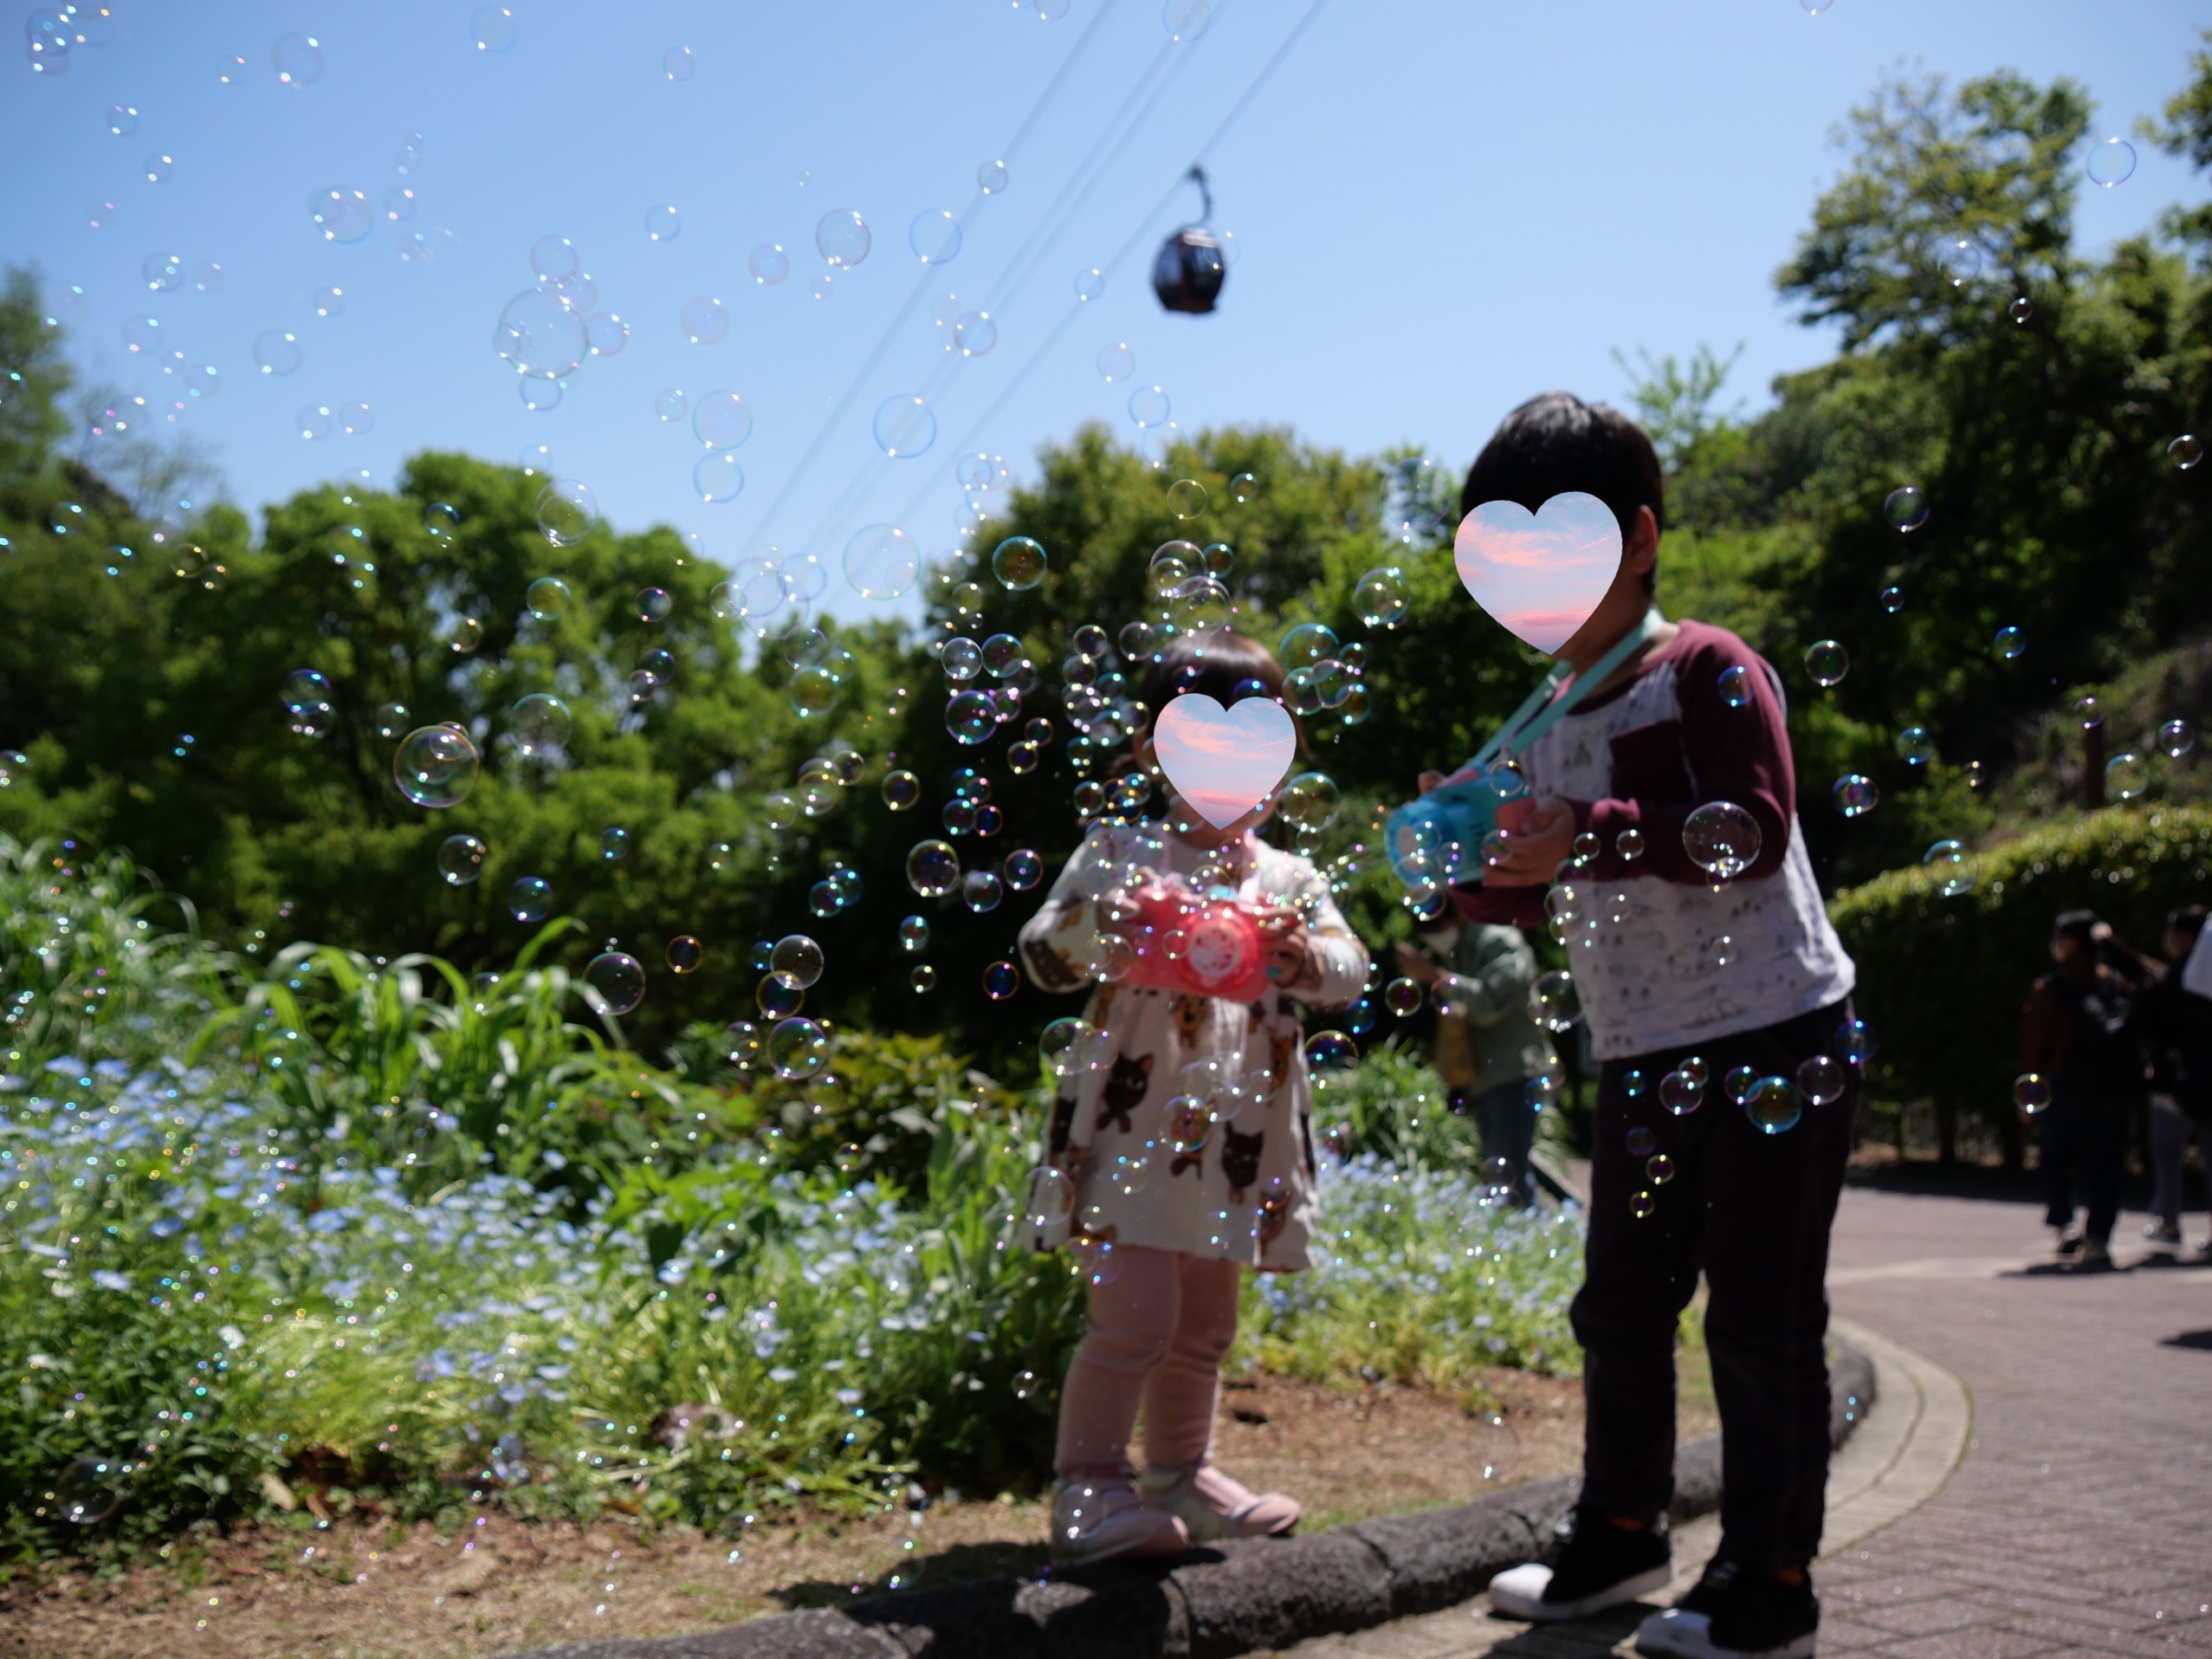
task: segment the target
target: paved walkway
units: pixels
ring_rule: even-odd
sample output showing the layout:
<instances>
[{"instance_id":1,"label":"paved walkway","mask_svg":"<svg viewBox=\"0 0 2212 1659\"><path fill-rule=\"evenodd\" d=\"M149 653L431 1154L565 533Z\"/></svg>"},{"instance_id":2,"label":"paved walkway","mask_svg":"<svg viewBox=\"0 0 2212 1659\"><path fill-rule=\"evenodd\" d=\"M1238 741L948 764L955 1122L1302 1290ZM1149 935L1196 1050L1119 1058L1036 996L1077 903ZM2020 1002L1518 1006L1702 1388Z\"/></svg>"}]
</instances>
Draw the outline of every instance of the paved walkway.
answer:
<instances>
[{"instance_id":1,"label":"paved walkway","mask_svg":"<svg viewBox=\"0 0 2212 1659\"><path fill-rule=\"evenodd\" d=\"M2047 1272L2039 1209L2026 1203L1851 1189L1843 1196L1829 1280L1840 1332L1866 1348L1879 1365L1879 1404L1832 1471L1825 1557L1814 1575L1824 1604L1821 1651L1934 1659L2024 1659L2041 1655L2156 1655L2212 1659L2212 1267L2161 1266L2138 1245L2136 1217L2123 1217L2118 1272L2091 1275ZM1464 1607L1291 1649L1297 1659L1453 1659L1491 1653L1558 1659L1627 1651L1645 1604L1571 1625L1536 1628L1491 1617L1480 1599ZM1715 1520L1685 1526L1676 1538L1682 1577L1657 1606L1689 1587L1718 1539Z\"/></svg>"}]
</instances>

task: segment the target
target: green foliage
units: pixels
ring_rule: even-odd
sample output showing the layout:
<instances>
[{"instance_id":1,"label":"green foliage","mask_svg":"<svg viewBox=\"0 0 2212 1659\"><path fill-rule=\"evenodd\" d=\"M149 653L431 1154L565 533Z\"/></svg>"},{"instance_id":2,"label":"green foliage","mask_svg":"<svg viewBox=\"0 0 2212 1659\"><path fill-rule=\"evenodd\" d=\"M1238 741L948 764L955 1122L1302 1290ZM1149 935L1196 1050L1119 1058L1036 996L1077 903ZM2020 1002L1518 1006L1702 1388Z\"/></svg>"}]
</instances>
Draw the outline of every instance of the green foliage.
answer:
<instances>
[{"instance_id":1,"label":"green foliage","mask_svg":"<svg viewBox=\"0 0 2212 1659\"><path fill-rule=\"evenodd\" d=\"M2156 952L2170 908L2208 900L2208 870L2212 870L2212 812L2201 807L2113 808L2018 837L1979 853L1971 891L1944 898L1937 872L1918 867L1898 871L1835 897L1830 914L1859 970L1858 1011L1873 1027L1882 1047L1872 1080L1875 1093L1901 1101L1931 1098L2002 1127L2014 1113L2009 1086L2017 1072L2021 1010L2030 982L2049 967L2048 942L2054 917L2067 909L2093 909L2132 943Z\"/></svg>"}]
</instances>

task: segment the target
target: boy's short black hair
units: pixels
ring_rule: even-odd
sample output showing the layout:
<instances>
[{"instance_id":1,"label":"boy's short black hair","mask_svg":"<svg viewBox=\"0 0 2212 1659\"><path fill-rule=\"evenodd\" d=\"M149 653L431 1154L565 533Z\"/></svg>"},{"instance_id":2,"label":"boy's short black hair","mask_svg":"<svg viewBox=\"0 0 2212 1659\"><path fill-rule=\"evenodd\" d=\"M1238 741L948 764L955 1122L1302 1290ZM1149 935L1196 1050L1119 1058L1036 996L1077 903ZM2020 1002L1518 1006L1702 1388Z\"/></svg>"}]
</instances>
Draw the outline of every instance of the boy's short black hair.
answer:
<instances>
[{"instance_id":1,"label":"boy's short black hair","mask_svg":"<svg viewBox=\"0 0 2212 1659\"><path fill-rule=\"evenodd\" d=\"M2170 911L2166 917L2165 930L2169 935L2183 936L2194 941L2202 931L2207 919L2208 909L2203 904L2191 904Z\"/></svg>"},{"instance_id":2,"label":"boy's short black hair","mask_svg":"<svg viewBox=\"0 0 2212 1659\"><path fill-rule=\"evenodd\" d=\"M1509 413L1472 463L1459 497L1462 517L1490 500L1512 500L1533 513L1555 495L1581 490L1603 501L1618 520L1625 540L1632 531L1639 507L1649 507L1660 530L1665 528L1663 470L1650 437L1634 420L1610 405L1590 405L1568 392L1551 392L1530 399ZM1646 593L1655 591L1655 570L1644 577Z\"/></svg>"},{"instance_id":3,"label":"boy's short black hair","mask_svg":"<svg viewBox=\"0 0 2212 1659\"><path fill-rule=\"evenodd\" d=\"M2085 945L2093 943L2093 930L2099 918L2095 911L2085 909L2066 911L2059 915L2054 923L2053 937L2073 937Z\"/></svg>"},{"instance_id":4,"label":"boy's short black hair","mask_svg":"<svg viewBox=\"0 0 2212 1659\"><path fill-rule=\"evenodd\" d=\"M1236 688L1247 680L1258 680L1270 697L1280 699L1284 694L1286 675L1275 656L1263 643L1226 629L1175 635L1156 659L1147 665L1139 684L1138 698L1153 722L1169 701L1187 691L1207 695L1226 707L1232 701Z\"/></svg>"}]
</instances>

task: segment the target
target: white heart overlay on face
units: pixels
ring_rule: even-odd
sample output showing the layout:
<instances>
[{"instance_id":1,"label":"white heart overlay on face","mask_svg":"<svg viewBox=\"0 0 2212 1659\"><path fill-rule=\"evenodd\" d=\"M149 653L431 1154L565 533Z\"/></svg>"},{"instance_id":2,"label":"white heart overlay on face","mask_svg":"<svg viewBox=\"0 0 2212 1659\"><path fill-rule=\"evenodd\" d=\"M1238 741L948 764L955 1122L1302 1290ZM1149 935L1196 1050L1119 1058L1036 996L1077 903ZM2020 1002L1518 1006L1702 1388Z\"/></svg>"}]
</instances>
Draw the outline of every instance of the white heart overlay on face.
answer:
<instances>
[{"instance_id":1,"label":"white heart overlay on face","mask_svg":"<svg viewBox=\"0 0 2212 1659\"><path fill-rule=\"evenodd\" d=\"M1226 828L1267 799L1286 774L1296 750L1296 729L1289 712L1264 696L1246 697L1226 709L1211 697L1193 692L1174 697L1161 711L1152 731L1155 753L1171 786L1193 809L1217 828Z\"/></svg>"},{"instance_id":2,"label":"white heart overlay on face","mask_svg":"<svg viewBox=\"0 0 2212 1659\"><path fill-rule=\"evenodd\" d=\"M1533 515L1516 502L1486 502L1465 516L1455 536L1455 564L1465 589L1492 618L1526 643L1548 654L1555 653L1581 627L1612 585L1623 556L1621 528L1611 509L1593 495L1575 490L1552 496Z\"/></svg>"}]
</instances>

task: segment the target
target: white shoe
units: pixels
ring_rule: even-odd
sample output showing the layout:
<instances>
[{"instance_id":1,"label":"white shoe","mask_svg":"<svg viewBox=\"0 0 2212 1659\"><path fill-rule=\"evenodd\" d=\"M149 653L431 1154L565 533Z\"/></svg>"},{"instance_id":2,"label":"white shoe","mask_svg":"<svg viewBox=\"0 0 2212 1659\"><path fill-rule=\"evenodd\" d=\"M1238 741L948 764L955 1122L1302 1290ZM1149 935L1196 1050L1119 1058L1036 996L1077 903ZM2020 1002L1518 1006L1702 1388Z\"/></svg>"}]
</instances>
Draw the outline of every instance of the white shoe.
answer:
<instances>
[{"instance_id":1,"label":"white shoe","mask_svg":"<svg viewBox=\"0 0 2212 1659\"><path fill-rule=\"evenodd\" d=\"M1056 1481L1050 1549L1053 1564L1065 1566L1106 1559L1174 1554L1188 1548L1189 1538L1180 1520L1146 1504L1126 1477L1096 1478L1070 1474Z\"/></svg>"},{"instance_id":2,"label":"white shoe","mask_svg":"<svg viewBox=\"0 0 2212 1659\"><path fill-rule=\"evenodd\" d=\"M1492 1611L1534 1622L1554 1622L1583 1617L1664 1589L1674 1577L1672 1561L1616 1582L1573 1601L1549 1602L1543 1598L1555 1574L1553 1567L1541 1563L1527 1563L1497 1574L1489 1584L1488 1593Z\"/></svg>"},{"instance_id":3,"label":"white shoe","mask_svg":"<svg viewBox=\"0 0 2212 1659\"><path fill-rule=\"evenodd\" d=\"M1303 1511L1297 1500L1280 1494L1256 1494L1206 1461L1193 1468L1148 1467L1138 1481L1144 1501L1180 1520L1193 1542L1286 1534L1294 1527Z\"/></svg>"}]
</instances>

